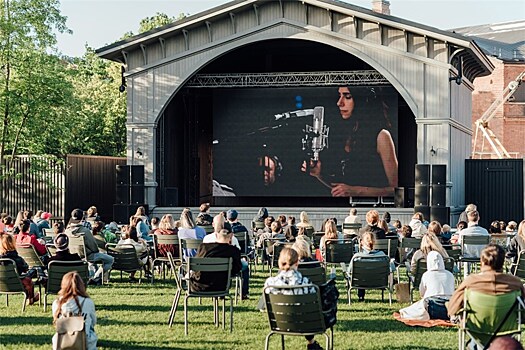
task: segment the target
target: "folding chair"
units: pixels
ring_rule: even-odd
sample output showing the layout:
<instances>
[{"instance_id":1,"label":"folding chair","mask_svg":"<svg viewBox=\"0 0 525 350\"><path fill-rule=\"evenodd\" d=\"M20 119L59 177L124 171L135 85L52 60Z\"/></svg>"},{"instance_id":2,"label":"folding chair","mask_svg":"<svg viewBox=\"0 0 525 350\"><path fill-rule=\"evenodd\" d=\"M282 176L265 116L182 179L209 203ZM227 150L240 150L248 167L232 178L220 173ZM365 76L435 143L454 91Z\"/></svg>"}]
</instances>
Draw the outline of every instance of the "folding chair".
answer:
<instances>
[{"instance_id":1,"label":"folding chair","mask_svg":"<svg viewBox=\"0 0 525 350\"><path fill-rule=\"evenodd\" d=\"M463 235L461 243L461 254L459 258L459 262L463 263L463 267L464 271L463 272L465 278L468 273L470 263L476 266L480 263L480 256L472 256L467 254L466 248L473 246L487 246L490 242L490 235Z\"/></svg>"},{"instance_id":2,"label":"folding chair","mask_svg":"<svg viewBox=\"0 0 525 350\"><path fill-rule=\"evenodd\" d=\"M350 271L344 271L345 282L347 290L348 302L351 306L351 289L380 289L382 292L382 300L384 300L384 289L388 290L389 296L389 302L391 305L392 299L392 290L393 288L390 267L390 260L388 256L354 256L350 264Z\"/></svg>"},{"instance_id":3,"label":"folding chair","mask_svg":"<svg viewBox=\"0 0 525 350\"><path fill-rule=\"evenodd\" d=\"M342 224L343 234L348 235L357 236L359 231L362 227L362 224L360 223L344 223Z\"/></svg>"},{"instance_id":4,"label":"folding chair","mask_svg":"<svg viewBox=\"0 0 525 350\"><path fill-rule=\"evenodd\" d=\"M232 258L197 258L191 257L187 259L186 264L179 267L179 273L177 277L177 289L170 312L168 323L170 328L172 326L181 294L185 292L184 301L184 317L185 335L188 335L188 299L194 297L202 298L211 297L214 305L214 322L217 327L219 325L218 312L218 301L220 297L223 302L222 308L223 324L223 330L225 327L225 303L226 299L230 299L230 332L233 332L233 302L229 291L231 283L231 274ZM225 289L217 291L193 291L189 286L189 276L196 272L204 273L217 274L222 273L225 277Z\"/></svg>"},{"instance_id":5,"label":"folding chair","mask_svg":"<svg viewBox=\"0 0 525 350\"><path fill-rule=\"evenodd\" d=\"M17 271L15 262L11 259L5 258L0 258L0 294L6 294L6 306L9 306L9 294L23 294L24 298L22 304L22 312L24 312L27 299L24 287L21 281Z\"/></svg>"},{"instance_id":6,"label":"folding chair","mask_svg":"<svg viewBox=\"0 0 525 350\"><path fill-rule=\"evenodd\" d=\"M48 276L47 283L45 288L44 303L44 313L47 309L47 302L49 294L58 294L61 288L61 284L63 276L67 273L72 271L76 271L80 276L84 282L87 287L89 278L88 262L82 260L76 261L60 261L56 260L52 261L48 264Z\"/></svg>"},{"instance_id":7,"label":"folding chair","mask_svg":"<svg viewBox=\"0 0 525 350\"><path fill-rule=\"evenodd\" d=\"M325 247L325 255L324 262L325 266L331 265L333 266L337 266L341 263L349 263L353 257L354 251L355 241L354 239L348 240L329 239L324 241Z\"/></svg>"},{"instance_id":8,"label":"folding chair","mask_svg":"<svg viewBox=\"0 0 525 350\"><path fill-rule=\"evenodd\" d=\"M154 280L154 267L159 264L163 275L163 279L165 279L165 267L169 265L169 261L168 257L166 253L170 252L176 265L182 265L182 259L179 254L180 254L180 243L177 235L159 235L155 234L153 237L153 245L154 249L153 254L153 258L151 272L151 284ZM175 275L176 271L171 271Z\"/></svg>"},{"instance_id":9,"label":"folding chair","mask_svg":"<svg viewBox=\"0 0 525 350\"><path fill-rule=\"evenodd\" d=\"M303 277L307 277L311 282L312 284L319 285L326 283L326 271L324 267L317 261L313 261L311 262L300 262L298 266L298 270L302 275Z\"/></svg>"},{"instance_id":10,"label":"folding chair","mask_svg":"<svg viewBox=\"0 0 525 350\"><path fill-rule=\"evenodd\" d=\"M120 276L122 281L122 273L124 272L131 273L139 270L139 284L141 283L142 275L142 270L143 266L140 260L136 250L134 246L130 244L118 245L108 243L106 246L107 253L114 258L114 261L110 271L115 270L120 271Z\"/></svg>"},{"instance_id":11,"label":"folding chair","mask_svg":"<svg viewBox=\"0 0 525 350\"><path fill-rule=\"evenodd\" d=\"M214 232L214 228L213 225L197 225L200 227L207 233L205 234L210 234Z\"/></svg>"},{"instance_id":12,"label":"folding chair","mask_svg":"<svg viewBox=\"0 0 525 350\"><path fill-rule=\"evenodd\" d=\"M264 296L269 323L271 331L266 337L265 342L265 350L269 350L269 341L271 336L275 334L281 335L282 350L285 346L284 335L303 336L321 334L325 335L327 350L333 349L333 327L327 328L325 324L320 296L319 286L312 284L307 285L291 286L269 286L264 289ZM305 289L309 290L313 288L315 293L299 294L297 293L303 293ZM327 334L329 328L331 336Z\"/></svg>"},{"instance_id":13,"label":"folding chair","mask_svg":"<svg viewBox=\"0 0 525 350\"><path fill-rule=\"evenodd\" d=\"M286 247L290 247L293 245L292 244L288 242L284 242L280 240L270 239L265 240L265 241L267 249L269 249L271 245L273 251L271 255L270 256L271 260L270 269L270 274L271 276L273 272L273 268L279 269L278 262L279 256L281 251Z\"/></svg>"},{"instance_id":14,"label":"folding chair","mask_svg":"<svg viewBox=\"0 0 525 350\"><path fill-rule=\"evenodd\" d=\"M496 336L512 335L515 334L520 341L521 337L521 314L524 307L520 291L512 291L514 292L498 295L489 295L466 288L464 294L464 305L461 320L459 326L459 349L464 349L469 340L474 342L479 349L487 349Z\"/></svg>"},{"instance_id":15,"label":"folding chair","mask_svg":"<svg viewBox=\"0 0 525 350\"><path fill-rule=\"evenodd\" d=\"M180 247L179 256L181 257L182 261L186 261L188 257L187 257L185 253L189 250L197 250L202 242L204 240L200 239L182 238L184 239L179 239L179 249Z\"/></svg>"}]
</instances>

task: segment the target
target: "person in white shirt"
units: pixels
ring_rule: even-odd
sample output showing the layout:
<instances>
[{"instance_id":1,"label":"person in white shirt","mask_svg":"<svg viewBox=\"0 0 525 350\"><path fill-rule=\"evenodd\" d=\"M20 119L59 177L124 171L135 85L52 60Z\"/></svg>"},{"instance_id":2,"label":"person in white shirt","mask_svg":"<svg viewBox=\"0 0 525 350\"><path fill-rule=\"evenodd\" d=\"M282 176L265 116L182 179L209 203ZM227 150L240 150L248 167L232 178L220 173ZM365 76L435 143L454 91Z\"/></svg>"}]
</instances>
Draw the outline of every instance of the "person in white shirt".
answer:
<instances>
[{"instance_id":1,"label":"person in white shirt","mask_svg":"<svg viewBox=\"0 0 525 350\"><path fill-rule=\"evenodd\" d=\"M488 231L484 228L478 225L479 219L479 215L478 211L474 210L467 214L468 222L468 227L460 231L458 241L459 244L462 244L463 238L465 236L487 236L489 235ZM480 257L481 251L486 245L476 245L464 244L463 256L468 257Z\"/></svg>"},{"instance_id":2,"label":"person in white shirt","mask_svg":"<svg viewBox=\"0 0 525 350\"><path fill-rule=\"evenodd\" d=\"M356 223L361 224L361 220L357 214L357 209L353 207L350 211L349 216L348 216L344 219L344 223ZM359 233L359 229L344 229L342 234L357 236Z\"/></svg>"}]
</instances>

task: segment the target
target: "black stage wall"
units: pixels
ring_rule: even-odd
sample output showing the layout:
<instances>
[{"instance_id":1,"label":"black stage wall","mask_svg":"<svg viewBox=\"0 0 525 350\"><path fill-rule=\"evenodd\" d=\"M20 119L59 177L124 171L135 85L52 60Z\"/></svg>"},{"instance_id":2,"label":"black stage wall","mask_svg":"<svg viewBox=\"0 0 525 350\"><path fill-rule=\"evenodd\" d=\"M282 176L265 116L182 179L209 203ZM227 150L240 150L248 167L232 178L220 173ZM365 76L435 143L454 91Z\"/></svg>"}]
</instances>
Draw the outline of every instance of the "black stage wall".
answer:
<instances>
[{"instance_id":1,"label":"black stage wall","mask_svg":"<svg viewBox=\"0 0 525 350\"><path fill-rule=\"evenodd\" d=\"M213 112L226 96L229 101L235 101L236 97L234 90L225 88L196 89L183 88L172 100L160 120L157 130L157 181L159 185L157 193L158 202L162 206L168 204L167 188L172 192L176 188L178 205L197 205L205 200L221 206L259 206L262 202L269 206L348 206L348 198L333 198L326 196L306 198L297 193L292 196L269 196L265 197L246 195L235 197L213 197L212 181L214 177L214 148L214 128L224 127L221 122ZM261 43L256 43L234 51L218 59L199 72L204 74L233 72L237 73L248 72L258 73L269 72L348 71L373 69L364 62L346 53L325 45L310 42L287 40L274 40ZM396 116L397 135L393 135L397 147L399 187L412 187L414 183L414 167L417 157L417 128L414 116L403 99L394 91L396 110L389 113ZM222 154L221 164L227 160L233 165L228 167L233 173L246 171L242 165L235 167L236 160L242 152L249 152L251 147L260 147L260 142L252 145L248 143L238 150L239 154ZM230 125L231 137L235 137L237 131L235 125ZM330 87L334 89L333 106L337 101L337 87ZM241 117L249 120L251 115L245 115ZM261 94L265 93L263 88L258 88Z\"/></svg>"}]
</instances>

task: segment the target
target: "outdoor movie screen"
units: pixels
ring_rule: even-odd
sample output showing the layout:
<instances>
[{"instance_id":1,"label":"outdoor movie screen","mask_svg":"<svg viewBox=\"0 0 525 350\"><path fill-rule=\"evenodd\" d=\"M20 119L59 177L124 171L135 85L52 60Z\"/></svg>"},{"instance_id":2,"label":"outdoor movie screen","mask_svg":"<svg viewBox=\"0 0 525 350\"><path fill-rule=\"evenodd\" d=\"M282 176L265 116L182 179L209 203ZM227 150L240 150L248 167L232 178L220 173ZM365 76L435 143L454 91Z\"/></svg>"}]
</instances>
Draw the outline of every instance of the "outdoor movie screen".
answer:
<instances>
[{"instance_id":1,"label":"outdoor movie screen","mask_svg":"<svg viewBox=\"0 0 525 350\"><path fill-rule=\"evenodd\" d=\"M347 197L392 195L398 183L397 145L398 141L398 119L397 92L391 86L357 87L340 86L336 87L264 88L222 89L213 91L213 196L230 196Z\"/></svg>"}]
</instances>

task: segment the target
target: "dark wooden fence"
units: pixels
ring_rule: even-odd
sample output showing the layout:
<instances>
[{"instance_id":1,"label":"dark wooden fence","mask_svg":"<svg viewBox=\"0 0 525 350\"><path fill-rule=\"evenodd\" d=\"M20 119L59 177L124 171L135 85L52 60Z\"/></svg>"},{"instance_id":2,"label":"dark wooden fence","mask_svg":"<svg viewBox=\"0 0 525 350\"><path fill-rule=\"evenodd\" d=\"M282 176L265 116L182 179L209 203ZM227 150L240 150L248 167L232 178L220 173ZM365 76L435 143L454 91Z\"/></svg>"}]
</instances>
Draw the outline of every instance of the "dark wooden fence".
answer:
<instances>
[{"instance_id":1,"label":"dark wooden fence","mask_svg":"<svg viewBox=\"0 0 525 350\"><path fill-rule=\"evenodd\" d=\"M116 165L126 165L126 158L95 156L68 155L65 160L42 156L17 156L11 164L11 171L13 175L3 181L4 193L1 211L10 214L14 218L19 210L30 210L34 213L38 210L48 211L53 214L52 220L69 220L71 211L76 208L86 209L93 205L97 207L99 215L106 223L112 219L115 200L116 177L115 172Z\"/></svg>"},{"instance_id":2,"label":"dark wooden fence","mask_svg":"<svg viewBox=\"0 0 525 350\"><path fill-rule=\"evenodd\" d=\"M466 161L465 186L465 199L466 203L473 203L477 205L480 216L480 225L487 228L492 220L503 220L507 222L511 220L519 222L524 218L524 194L523 159L510 159L498 160L482 159L480 160L470 159Z\"/></svg>"},{"instance_id":3,"label":"dark wooden fence","mask_svg":"<svg viewBox=\"0 0 525 350\"><path fill-rule=\"evenodd\" d=\"M93 205L97 207L99 215L104 222L108 222L112 219L116 193L116 165L126 165L126 159L117 157L89 156L67 155L66 189L64 213L65 220L69 220L72 209L79 208L85 210Z\"/></svg>"}]
</instances>

